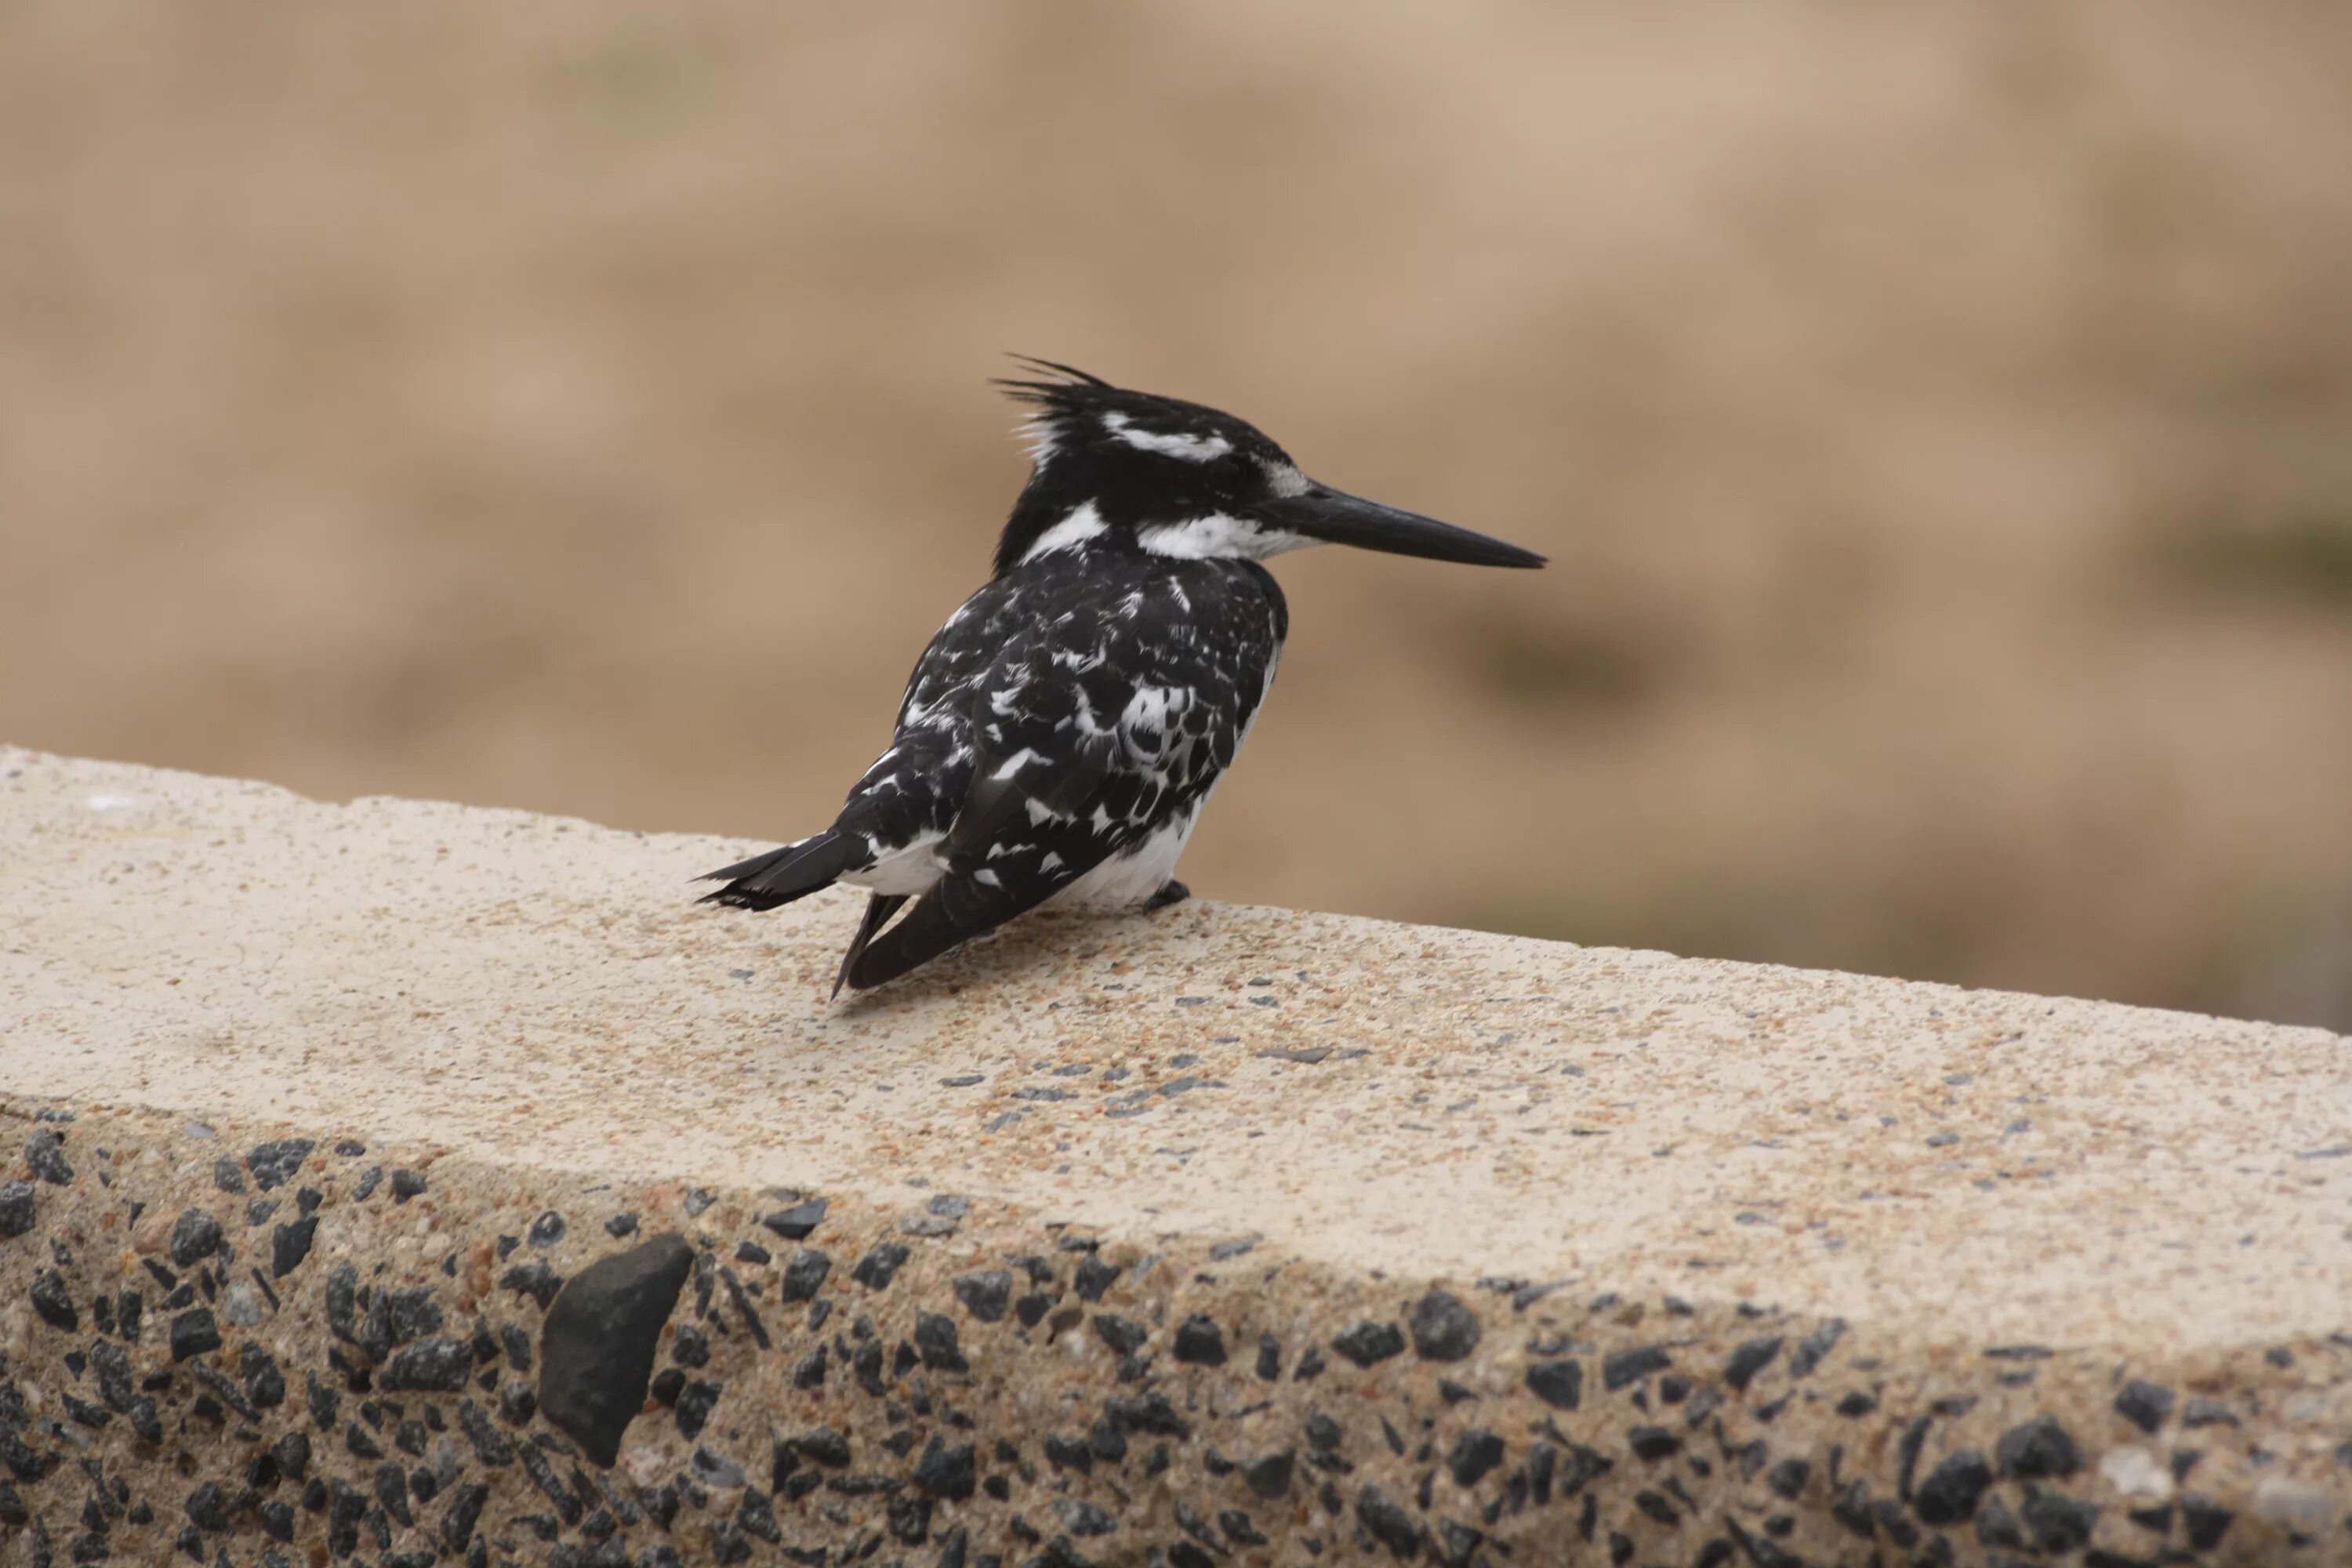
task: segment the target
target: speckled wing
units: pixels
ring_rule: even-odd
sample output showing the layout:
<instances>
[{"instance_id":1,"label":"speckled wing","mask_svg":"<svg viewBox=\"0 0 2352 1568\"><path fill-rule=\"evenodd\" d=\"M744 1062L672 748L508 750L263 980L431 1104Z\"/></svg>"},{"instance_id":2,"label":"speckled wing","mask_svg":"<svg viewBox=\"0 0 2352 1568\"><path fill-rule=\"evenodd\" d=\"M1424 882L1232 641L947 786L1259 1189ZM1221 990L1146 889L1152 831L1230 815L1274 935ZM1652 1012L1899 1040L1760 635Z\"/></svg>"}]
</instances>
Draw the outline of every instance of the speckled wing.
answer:
<instances>
[{"instance_id":1,"label":"speckled wing","mask_svg":"<svg viewBox=\"0 0 2352 1568\"><path fill-rule=\"evenodd\" d=\"M877 985L1059 893L1108 860L1133 852L1164 825L1189 819L1233 758L1266 688L1285 626L1279 594L1261 569L1231 562L1063 563L1048 559L1003 577L975 596L941 632L910 680L895 752L931 756L930 780L953 783L953 795L935 798L929 826L942 833L943 876L898 922L875 936L848 972L853 987ZM902 784L878 791L885 801L908 797Z\"/></svg>"}]
</instances>

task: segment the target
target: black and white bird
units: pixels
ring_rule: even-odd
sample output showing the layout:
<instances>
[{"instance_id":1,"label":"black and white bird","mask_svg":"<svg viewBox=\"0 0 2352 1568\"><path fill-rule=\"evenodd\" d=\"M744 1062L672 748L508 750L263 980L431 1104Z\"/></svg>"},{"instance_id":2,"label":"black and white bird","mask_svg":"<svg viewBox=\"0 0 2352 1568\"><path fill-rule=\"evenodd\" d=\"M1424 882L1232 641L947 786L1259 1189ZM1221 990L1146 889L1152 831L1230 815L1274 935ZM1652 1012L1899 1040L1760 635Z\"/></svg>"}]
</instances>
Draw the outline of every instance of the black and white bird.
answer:
<instances>
[{"instance_id":1,"label":"black and white bird","mask_svg":"<svg viewBox=\"0 0 2352 1568\"><path fill-rule=\"evenodd\" d=\"M1213 789L1240 751L1273 679L1287 629L1286 601L1263 560L1321 542L1481 566L1538 567L1545 557L1490 537L1348 494L1307 479L1282 448L1247 422L1206 406L1118 387L1063 364L1024 360L1032 378L998 384L1034 411L1026 427L1034 466L1001 536L992 577L946 620L916 666L899 707L893 742L853 787L835 822L824 831L708 875L726 885L703 900L746 910L772 910L842 881L871 895L833 988L876 986L1042 903L1116 910L1161 907L1188 896L1172 873Z\"/></svg>"}]
</instances>

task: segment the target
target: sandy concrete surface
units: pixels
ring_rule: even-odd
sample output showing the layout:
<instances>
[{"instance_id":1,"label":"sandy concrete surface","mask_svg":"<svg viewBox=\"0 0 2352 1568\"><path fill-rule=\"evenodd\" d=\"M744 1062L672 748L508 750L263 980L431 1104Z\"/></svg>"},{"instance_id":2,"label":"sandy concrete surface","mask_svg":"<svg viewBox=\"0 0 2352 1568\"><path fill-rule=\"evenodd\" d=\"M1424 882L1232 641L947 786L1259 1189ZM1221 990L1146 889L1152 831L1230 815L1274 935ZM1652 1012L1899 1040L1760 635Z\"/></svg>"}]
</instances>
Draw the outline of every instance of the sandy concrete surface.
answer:
<instances>
[{"instance_id":1,"label":"sandy concrete surface","mask_svg":"<svg viewBox=\"0 0 2352 1568\"><path fill-rule=\"evenodd\" d=\"M833 1004L825 993L857 907L846 893L761 917L696 908L688 878L748 852L735 841L612 833L578 822L404 800L318 805L268 786L9 752L0 768L0 923L8 1089L251 1116L344 1115L467 1152L588 1171L619 1164L764 1184L952 1181L1093 1224L1276 1234L1307 1253L1362 1267L1499 1273L1774 1300L1853 1318L1896 1314L1923 1333L2095 1343L2155 1332L2218 1346L2334 1322L2352 1298L2352 1158L2326 1157L2352 1140L2352 1042L2320 1031L1204 903L1108 924L1037 920L868 998Z\"/></svg>"},{"instance_id":2,"label":"sandy concrete surface","mask_svg":"<svg viewBox=\"0 0 2352 1568\"><path fill-rule=\"evenodd\" d=\"M697 909L688 879L744 846L410 800L317 805L271 786L0 750L0 1563L232 1547L264 1566L375 1542L389 1562L768 1562L781 1550L951 1563L1337 1561L1867 1563L1884 1542L1941 1561L2346 1562L2352 1394L2352 1040L2312 1030L1205 903L1108 923L1039 919L868 998L825 997L853 906L828 895L771 917Z\"/></svg>"}]
</instances>

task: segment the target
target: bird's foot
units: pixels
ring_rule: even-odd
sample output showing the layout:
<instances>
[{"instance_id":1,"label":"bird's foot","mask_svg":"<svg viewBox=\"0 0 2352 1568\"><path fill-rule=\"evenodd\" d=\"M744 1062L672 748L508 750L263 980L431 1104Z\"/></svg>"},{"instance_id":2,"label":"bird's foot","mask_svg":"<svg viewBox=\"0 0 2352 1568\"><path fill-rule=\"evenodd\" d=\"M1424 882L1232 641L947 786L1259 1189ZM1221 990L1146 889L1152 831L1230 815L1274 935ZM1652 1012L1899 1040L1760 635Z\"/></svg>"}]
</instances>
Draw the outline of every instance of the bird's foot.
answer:
<instances>
[{"instance_id":1,"label":"bird's foot","mask_svg":"<svg viewBox=\"0 0 2352 1568\"><path fill-rule=\"evenodd\" d=\"M1143 912L1150 913L1183 901L1191 897L1190 889L1182 882L1171 879L1143 905Z\"/></svg>"}]
</instances>

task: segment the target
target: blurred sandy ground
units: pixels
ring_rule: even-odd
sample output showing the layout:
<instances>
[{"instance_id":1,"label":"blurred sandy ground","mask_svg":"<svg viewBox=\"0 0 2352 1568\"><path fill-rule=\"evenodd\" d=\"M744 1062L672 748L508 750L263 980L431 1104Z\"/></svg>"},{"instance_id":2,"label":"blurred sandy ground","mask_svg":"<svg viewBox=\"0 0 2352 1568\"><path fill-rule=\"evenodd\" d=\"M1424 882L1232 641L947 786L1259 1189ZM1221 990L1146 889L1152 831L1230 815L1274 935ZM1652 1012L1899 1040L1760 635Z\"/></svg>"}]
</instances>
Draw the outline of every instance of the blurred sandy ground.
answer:
<instances>
[{"instance_id":1,"label":"blurred sandy ground","mask_svg":"<svg viewBox=\"0 0 2352 1568\"><path fill-rule=\"evenodd\" d=\"M527 806L637 826L789 837L818 825L876 748L913 653L982 571L1021 464L984 378L1024 349L1255 416L1320 476L1550 551L1540 578L1319 552L1281 563L1297 625L1276 700L1185 868L1208 895L2352 1025L2352 8L2303 4L1927 7L1247 5L178 5L24 0L0 8L0 735L45 748L266 777L324 797L389 791Z\"/></svg>"}]
</instances>

